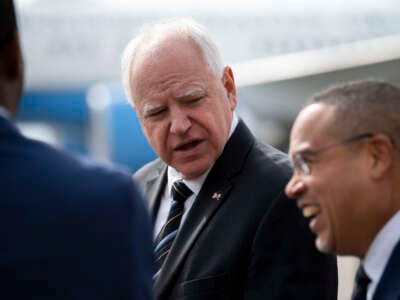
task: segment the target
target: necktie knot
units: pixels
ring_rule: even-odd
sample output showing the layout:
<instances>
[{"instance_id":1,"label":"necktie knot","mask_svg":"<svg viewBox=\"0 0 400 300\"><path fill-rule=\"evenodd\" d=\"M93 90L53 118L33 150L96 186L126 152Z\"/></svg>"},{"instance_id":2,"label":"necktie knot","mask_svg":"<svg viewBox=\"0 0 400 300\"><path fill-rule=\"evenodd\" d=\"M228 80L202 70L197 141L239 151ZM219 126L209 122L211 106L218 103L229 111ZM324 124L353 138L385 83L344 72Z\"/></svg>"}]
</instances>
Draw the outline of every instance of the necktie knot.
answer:
<instances>
[{"instance_id":1,"label":"necktie knot","mask_svg":"<svg viewBox=\"0 0 400 300\"><path fill-rule=\"evenodd\" d=\"M371 280L366 273L363 267L361 266L360 266L357 272L355 282L356 280L357 285L363 286L367 286L370 282Z\"/></svg>"},{"instance_id":2,"label":"necktie knot","mask_svg":"<svg viewBox=\"0 0 400 300\"><path fill-rule=\"evenodd\" d=\"M365 300L366 298L367 290L368 286L371 281L371 280L366 273L363 267L361 266L360 266L356 273L355 282L354 292L353 293L352 300Z\"/></svg>"},{"instance_id":3,"label":"necktie knot","mask_svg":"<svg viewBox=\"0 0 400 300\"><path fill-rule=\"evenodd\" d=\"M171 192L173 200L183 203L187 198L191 196L193 192L190 190L182 180L178 180L174 182L171 189Z\"/></svg>"}]
</instances>

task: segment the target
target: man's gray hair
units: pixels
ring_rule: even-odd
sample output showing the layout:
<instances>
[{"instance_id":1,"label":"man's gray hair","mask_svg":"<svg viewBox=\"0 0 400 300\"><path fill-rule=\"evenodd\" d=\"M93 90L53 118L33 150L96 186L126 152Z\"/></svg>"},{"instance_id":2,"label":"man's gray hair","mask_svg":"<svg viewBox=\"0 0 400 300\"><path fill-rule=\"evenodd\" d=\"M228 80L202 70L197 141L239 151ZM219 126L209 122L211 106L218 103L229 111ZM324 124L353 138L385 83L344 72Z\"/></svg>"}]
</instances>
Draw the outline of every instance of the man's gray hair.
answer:
<instances>
[{"instance_id":1,"label":"man's gray hair","mask_svg":"<svg viewBox=\"0 0 400 300\"><path fill-rule=\"evenodd\" d=\"M400 88L384 81L374 80L361 80L335 86L311 97L309 104L316 103L322 103L334 106L335 110L335 119L336 127L333 132L343 138L352 135L367 133L383 133L389 136L396 145L400 146Z\"/></svg>"},{"instance_id":2,"label":"man's gray hair","mask_svg":"<svg viewBox=\"0 0 400 300\"><path fill-rule=\"evenodd\" d=\"M217 47L204 27L193 20L189 18L174 18L152 23L144 24L141 28L138 35L128 43L122 54L121 64L122 80L126 96L133 106L134 102L131 89L131 77L133 64L137 51L142 44L166 35L186 37L194 41L199 48L210 70L215 76L220 77L222 76L224 67L222 61L221 56Z\"/></svg>"}]
</instances>

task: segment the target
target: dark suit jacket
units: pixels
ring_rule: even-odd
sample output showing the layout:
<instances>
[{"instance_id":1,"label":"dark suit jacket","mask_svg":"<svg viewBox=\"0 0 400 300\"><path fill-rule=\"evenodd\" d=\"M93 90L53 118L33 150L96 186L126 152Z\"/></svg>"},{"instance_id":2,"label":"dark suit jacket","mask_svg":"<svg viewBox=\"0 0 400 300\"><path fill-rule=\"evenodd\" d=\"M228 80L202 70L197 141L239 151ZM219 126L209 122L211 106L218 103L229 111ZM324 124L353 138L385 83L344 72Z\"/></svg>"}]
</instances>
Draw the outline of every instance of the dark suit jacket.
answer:
<instances>
[{"instance_id":1,"label":"dark suit jacket","mask_svg":"<svg viewBox=\"0 0 400 300\"><path fill-rule=\"evenodd\" d=\"M379 282L373 297L374 300L400 300L400 242L398 242L392 253L390 258L386 266L383 274Z\"/></svg>"},{"instance_id":2,"label":"dark suit jacket","mask_svg":"<svg viewBox=\"0 0 400 300\"><path fill-rule=\"evenodd\" d=\"M310 232L307 223L296 206L295 201L287 199L284 194L284 187L292 173L286 155L269 146L257 142L241 120L238 126L205 181L203 186L175 240L162 272L155 283L155 291L156 299L209 299L285 299L326 299L337 300L337 270L335 258L318 253L314 245L314 238ZM166 165L159 159L145 166L135 174L149 202L155 217L159 204L160 198L166 183ZM213 196L216 192L220 198Z\"/></svg>"},{"instance_id":3,"label":"dark suit jacket","mask_svg":"<svg viewBox=\"0 0 400 300\"><path fill-rule=\"evenodd\" d=\"M152 254L151 225L142 200L129 175L124 174L91 164L81 162L46 145L23 137L10 121L0 116L0 292L0 299L60 300L69 299L151 299Z\"/></svg>"}]
</instances>

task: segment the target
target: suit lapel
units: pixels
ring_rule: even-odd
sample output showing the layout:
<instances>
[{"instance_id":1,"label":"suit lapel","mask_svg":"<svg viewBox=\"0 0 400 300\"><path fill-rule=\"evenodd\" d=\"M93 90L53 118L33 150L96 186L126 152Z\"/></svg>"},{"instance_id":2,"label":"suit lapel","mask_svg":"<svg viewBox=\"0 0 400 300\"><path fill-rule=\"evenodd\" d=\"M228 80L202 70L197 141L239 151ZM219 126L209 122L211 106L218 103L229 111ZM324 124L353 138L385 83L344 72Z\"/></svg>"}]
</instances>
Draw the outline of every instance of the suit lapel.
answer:
<instances>
[{"instance_id":1,"label":"suit lapel","mask_svg":"<svg viewBox=\"0 0 400 300\"><path fill-rule=\"evenodd\" d=\"M394 249L383 273L373 297L374 300L387 300L400 299L400 240Z\"/></svg>"},{"instance_id":2,"label":"suit lapel","mask_svg":"<svg viewBox=\"0 0 400 300\"><path fill-rule=\"evenodd\" d=\"M155 169L148 177L146 181L146 184L144 188L144 195L148 202L150 211L151 211L154 221L157 214L160 202L161 197L165 187L167 180L167 167L164 163L160 161L159 165Z\"/></svg>"},{"instance_id":3,"label":"suit lapel","mask_svg":"<svg viewBox=\"0 0 400 300\"><path fill-rule=\"evenodd\" d=\"M212 192L209 189L201 190L177 236L163 267L163 270L155 284L156 299L163 299L162 295L172 283L178 271L186 256L203 229L214 215L218 208L223 202L225 200L225 196L229 191L231 187L228 182L224 182L219 188ZM213 197L214 193L219 195L218 200Z\"/></svg>"},{"instance_id":4,"label":"suit lapel","mask_svg":"<svg viewBox=\"0 0 400 300\"><path fill-rule=\"evenodd\" d=\"M231 178L241 170L246 157L254 141L253 137L242 121L240 121L234 133L228 142L223 153L217 161L210 172L189 213L177 236L163 267L163 270L155 284L155 299L163 299L169 287L173 286L174 280L178 273L179 268L184 261L188 253L204 228L215 215L219 208L227 199L228 194L231 189Z\"/></svg>"}]
</instances>

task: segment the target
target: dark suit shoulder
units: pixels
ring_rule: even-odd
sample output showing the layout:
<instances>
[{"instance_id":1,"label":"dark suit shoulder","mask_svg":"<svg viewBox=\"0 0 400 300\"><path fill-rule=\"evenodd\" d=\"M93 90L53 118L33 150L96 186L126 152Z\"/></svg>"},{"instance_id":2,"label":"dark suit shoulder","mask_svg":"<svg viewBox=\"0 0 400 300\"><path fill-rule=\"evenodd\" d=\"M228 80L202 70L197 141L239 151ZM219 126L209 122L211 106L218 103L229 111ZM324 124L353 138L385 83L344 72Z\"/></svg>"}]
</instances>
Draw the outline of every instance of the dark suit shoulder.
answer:
<instances>
[{"instance_id":1,"label":"dark suit shoulder","mask_svg":"<svg viewBox=\"0 0 400 300\"><path fill-rule=\"evenodd\" d=\"M159 176L160 176L163 169L166 168L166 164L160 159L158 158L146 164L138 170L133 174L133 178L138 184L142 191L145 190L145 186L148 181L158 177Z\"/></svg>"},{"instance_id":2,"label":"dark suit shoulder","mask_svg":"<svg viewBox=\"0 0 400 300\"><path fill-rule=\"evenodd\" d=\"M0 278L2 286L0 298L29 299L129 299L136 296L141 299L150 299L152 264L152 256L151 225L142 199L131 179L130 175L116 170L109 166L96 163L88 159L78 158L48 145L22 136L10 123L3 122L3 127L0 126L0 180L2 184L0 226L5 229L0 234L2 240L7 240L0 248L2 255L2 268Z\"/></svg>"},{"instance_id":3,"label":"dark suit shoulder","mask_svg":"<svg viewBox=\"0 0 400 300\"><path fill-rule=\"evenodd\" d=\"M243 168L239 177L242 182L245 182L254 189L260 191L268 191L269 196L272 197L273 195L278 196L284 192L284 189L292 174L292 168L286 154L271 146L257 140L247 155Z\"/></svg>"},{"instance_id":4,"label":"dark suit shoulder","mask_svg":"<svg viewBox=\"0 0 400 300\"><path fill-rule=\"evenodd\" d=\"M2 144L1 149L2 154L0 158L4 173L0 170L0 176L4 182L8 182L12 186L31 189L33 193L43 193L50 199L83 198L89 199L91 197L104 200L111 194L118 194L125 193L125 200L134 188L131 180L129 174L123 172L114 168L110 165L102 164L83 157L78 158L64 151L52 147L44 143L26 138L20 135L15 135L6 142ZM8 175L6 170L13 170Z\"/></svg>"},{"instance_id":5,"label":"dark suit shoulder","mask_svg":"<svg viewBox=\"0 0 400 300\"><path fill-rule=\"evenodd\" d=\"M259 160L266 164L262 164L265 171L271 171L276 172L280 175L287 180L291 177L292 173L292 167L287 154L277 149L270 145L261 142L257 140L252 151L253 156L255 160Z\"/></svg>"},{"instance_id":6,"label":"dark suit shoulder","mask_svg":"<svg viewBox=\"0 0 400 300\"><path fill-rule=\"evenodd\" d=\"M378 283L377 287L373 296L373 300L385 300L400 299L400 240L399 240L393 250L390 256L383 273Z\"/></svg>"}]
</instances>

